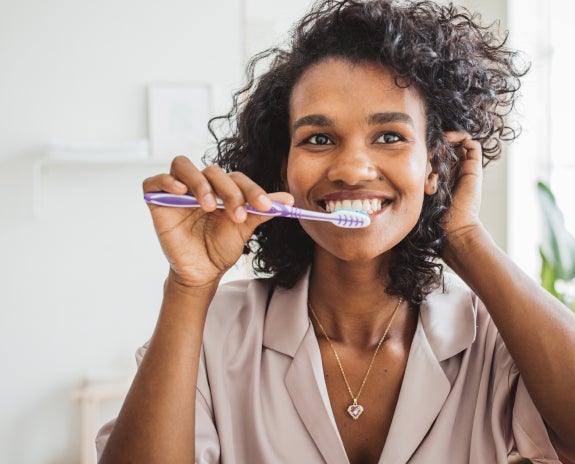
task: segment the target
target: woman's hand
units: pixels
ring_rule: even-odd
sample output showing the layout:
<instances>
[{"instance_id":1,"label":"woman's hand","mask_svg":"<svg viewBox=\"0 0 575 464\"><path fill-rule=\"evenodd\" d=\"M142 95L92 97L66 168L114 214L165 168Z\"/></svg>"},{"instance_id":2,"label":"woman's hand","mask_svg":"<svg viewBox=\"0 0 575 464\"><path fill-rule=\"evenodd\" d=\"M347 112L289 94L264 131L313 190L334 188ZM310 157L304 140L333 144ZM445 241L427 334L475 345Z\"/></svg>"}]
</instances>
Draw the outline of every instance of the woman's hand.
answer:
<instances>
[{"instance_id":1,"label":"woman's hand","mask_svg":"<svg viewBox=\"0 0 575 464\"><path fill-rule=\"evenodd\" d=\"M482 158L482 148L479 142L472 139L468 133L460 132L446 132L445 135L448 141L453 147L459 159L459 170L453 194L453 200L445 226L447 234L447 247L456 240L461 239L469 233L473 233L480 225L479 214L481 202L481 193L483 173Z\"/></svg>"},{"instance_id":2,"label":"woman's hand","mask_svg":"<svg viewBox=\"0 0 575 464\"><path fill-rule=\"evenodd\" d=\"M272 217L247 214L245 204L249 203L257 209L264 211L271 209L271 200L293 205L293 198L290 194L282 192L268 194L258 185L242 173L236 172L228 174L216 165L210 166L201 171L187 158L182 156L173 159L170 174L161 174L146 179L143 184L144 193L156 191L163 191L175 194L192 193L200 202L201 208L182 208L166 207L149 204L155 229L164 252L170 264L172 275L180 284L190 287L201 287L218 282L221 277L241 256L245 243L249 240L257 226ZM216 210L216 197L222 198L225 206L224 210Z\"/></svg>"}]
</instances>

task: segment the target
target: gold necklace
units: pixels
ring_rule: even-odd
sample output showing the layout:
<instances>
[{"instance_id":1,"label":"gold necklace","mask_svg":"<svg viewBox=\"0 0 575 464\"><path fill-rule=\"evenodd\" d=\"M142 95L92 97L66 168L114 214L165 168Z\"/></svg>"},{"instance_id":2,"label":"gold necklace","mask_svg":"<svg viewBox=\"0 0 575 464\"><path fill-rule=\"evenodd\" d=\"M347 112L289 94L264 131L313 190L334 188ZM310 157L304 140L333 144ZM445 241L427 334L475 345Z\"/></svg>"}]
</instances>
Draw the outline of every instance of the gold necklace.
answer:
<instances>
[{"instance_id":1,"label":"gold necklace","mask_svg":"<svg viewBox=\"0 0 575 464\"><path fill-rule=\"evenodd\" d=\"M400 298L391 316L387 326L383 334L378 343L360 387L357 395L354 395L351 389L338 354L331 340L318 318L309 301L308 302L308 306L323 335L326 339L331 347L350 396L353 402L347 409L348 414L356 421L364 411L364 407L357 402L371 370L378 352L389 330L397 312L404 298Z\"/></svg>"}]
</instances>

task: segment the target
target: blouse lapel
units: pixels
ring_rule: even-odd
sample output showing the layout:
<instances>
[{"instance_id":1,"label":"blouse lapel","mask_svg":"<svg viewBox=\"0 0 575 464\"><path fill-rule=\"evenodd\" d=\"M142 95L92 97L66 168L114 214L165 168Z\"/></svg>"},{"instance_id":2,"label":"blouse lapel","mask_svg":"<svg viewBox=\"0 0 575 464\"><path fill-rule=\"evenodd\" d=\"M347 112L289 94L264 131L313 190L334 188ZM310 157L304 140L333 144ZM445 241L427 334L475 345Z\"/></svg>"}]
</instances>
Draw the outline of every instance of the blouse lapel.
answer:
<instances>
[{"instance_id":1,"label":"blouse lapel","mask_svg":"<svg viewBox=\"0 0 575 464\"><path fill-rule=\"evenodd\" d=\"M324 378L320 351L307 311L308 277L306 274L292 290L276 288L270 301L266 317L263 340L264 346L291 357L292 361L285 378L285 385L297 412L313 441L326 462L330 464L349 463L333 417Z\"/></svg>"},{"instance_id":2,"label":"blouse lapel","mask_svg":"<svg viewBox=\"0 0 575 464\"><path fill-rule=\"evenodd\" d=\"M345 463L349 462L335 423L329 402L329 398L323 377L323 373L320 353L313 330L310 325L310 329L294 358L286 376L286 386L295 407L301 419L324 459L326 463Z\"/></svg>"},{"instance_id":3,"label":"blouse lapel","mask_svg":"<svg viewBox=\"0 0 575 464\"><path fill-rule=\"evenodd\" d=\"M444 286L428 296L426 302L420 306L419 321L413 340L399 398L385 445L379 463L403 464L407 462L422 442L436 419L451 389L451 384L440 363L456 355L470 346L476 338L476 311L477 299L456 275L445 273Z\"/></svg>"},{"instance_id":4,"label":"blouse lapel","mask_svg":"<svg viewBox=\"0 0 575 464\"><path fill-rule=\"evenodd\" d=\"M432 351L425 337L420 323L414 336L399 398L379 464L387 463L402 464L407 462L423 440L441 409L450 391L450 384Z\"/></svg>"}]
</instances>

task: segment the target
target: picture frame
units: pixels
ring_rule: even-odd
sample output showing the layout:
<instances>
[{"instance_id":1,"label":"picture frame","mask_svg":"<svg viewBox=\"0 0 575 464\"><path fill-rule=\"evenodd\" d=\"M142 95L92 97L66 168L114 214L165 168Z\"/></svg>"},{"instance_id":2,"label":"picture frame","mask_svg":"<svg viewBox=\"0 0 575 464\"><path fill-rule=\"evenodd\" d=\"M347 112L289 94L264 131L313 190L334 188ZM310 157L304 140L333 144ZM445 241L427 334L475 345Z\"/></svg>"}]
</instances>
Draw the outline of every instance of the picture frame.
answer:
<instances>
[{"instance_id":1,"label":"picture frame","mask_svg":"<svg viewBox=\"0 0 575 464\"><path fill-rule=\"evenodd\" d=\"M201 159L211 138L207 125L212 113L212 106L211 87L205 83L182 83L180 84L156 84L148 86L148 127L150 143L150 155L152 159L170 159L179 155L187 155L198 167L202 166Z\"/></svg>"}]
</instances>

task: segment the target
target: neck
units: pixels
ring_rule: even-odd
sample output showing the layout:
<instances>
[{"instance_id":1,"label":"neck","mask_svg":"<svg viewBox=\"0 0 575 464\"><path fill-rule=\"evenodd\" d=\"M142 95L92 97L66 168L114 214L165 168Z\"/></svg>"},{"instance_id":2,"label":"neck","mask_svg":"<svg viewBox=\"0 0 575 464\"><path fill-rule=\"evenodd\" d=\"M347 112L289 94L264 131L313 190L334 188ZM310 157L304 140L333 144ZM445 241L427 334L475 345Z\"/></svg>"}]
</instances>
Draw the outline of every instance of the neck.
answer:
<instances>
[{"instance_id":1,"label":"neck","mask_svg":"<svg viewBox=\"0 0 575 464\"><path fill-rule=\"evenodd\" d=\"M316 255L310 278L309 300L317 316L330 338L335 342L353 346L364 349L370 349L378 343L398 302L398 297L388 295L385 290L388 281L386 277L386 263L381 260L370 262L351 263L331 260L327 263L324 257ZM387 338L403 334L407 321L404 302L394 321Z\"/></svg>"}]
</instances>

